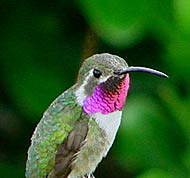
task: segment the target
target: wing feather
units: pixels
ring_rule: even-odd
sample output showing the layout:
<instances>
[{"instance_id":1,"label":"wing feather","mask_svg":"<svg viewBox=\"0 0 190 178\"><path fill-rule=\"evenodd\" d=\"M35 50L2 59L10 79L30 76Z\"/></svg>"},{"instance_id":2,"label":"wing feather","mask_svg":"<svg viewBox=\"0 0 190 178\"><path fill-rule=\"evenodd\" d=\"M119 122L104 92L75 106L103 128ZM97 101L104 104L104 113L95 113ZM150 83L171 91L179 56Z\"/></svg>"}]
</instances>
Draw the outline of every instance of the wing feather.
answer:
<instances>
[{"instance_id":1,"label":"wing feather","mask_svg":"<svg viewBox=\"0 0 190 178\"><path fill-rule=\"evenodd\" d=\"M56 154L55 161L55 166L48 177L49 178L56 178L54 177L61 178L67 178L71 171L72 171L72 167L74 163L78 153L80 152L80 148L85 144L85 139L88 132L88 122L89 120L85 117L81 117L81 119L77 121L77 122L73 130L69 133L67 137L61 145L60 145Z\"/></svg>"},{"instance_id":2,"label":"wing feather","mask_svg":"<svg viewBox=\"0 0 190 178\"><path fill-rule=\"evenodd\" d=\"M77 120L79 120L82 110L80 106L76 104L76 99L72 88L71 88L59 96L50 106L44 114L41 120L37 126L32 137L31 145L28 151L28 159L26 165L26 174L25 174L27 178L45 178L51 171L55 165L55 159L56 153L59 147L64 141L68 137L68 133L72 131Z\"/></svg>"}]
</instances>

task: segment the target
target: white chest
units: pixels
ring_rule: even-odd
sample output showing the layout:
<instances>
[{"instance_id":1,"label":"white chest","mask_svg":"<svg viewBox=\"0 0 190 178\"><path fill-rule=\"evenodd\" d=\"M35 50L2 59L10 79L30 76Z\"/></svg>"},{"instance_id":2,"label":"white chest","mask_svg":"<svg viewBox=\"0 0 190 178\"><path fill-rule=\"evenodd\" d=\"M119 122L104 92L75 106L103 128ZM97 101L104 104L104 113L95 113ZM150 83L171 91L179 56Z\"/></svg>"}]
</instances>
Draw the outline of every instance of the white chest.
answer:
<instances>
[{"instance_id":1,"label":"white chest","mask_svg":"<svg viewBox=\"0 0 190 178\"><path fill-rule=\"evenodd\" d=\"M114 140L119 127L121 122L122 112L123 111L116 111L108 114L104 114L98 113L94 114L94 117L100 128L104 130L107 136L107 138L110 144L104 156L106 156L107 153L112 145Z\"/></svg>"},{"instance_id":2,"label":"white chest","mask_svg":"<svg viewBox=\"0 0 190 178\"><path fill-rule=\"evenodd\" d=\"M86 174L89 175L93 173L98 164L102 159L102 158L106 156L109 150L112 145L118 129L120 124L121 120L122 111L115 111L115 112L108 114L104 115L100 113L93 114L93 119L92 117L89 126L89 134L87 135L85 144L84 144L73 163L73 169L70 174L69 177L70 178L82 177ZM102 132L100 128L105 132L106 137L102 137Z\"/></svg>"}]
</instances>

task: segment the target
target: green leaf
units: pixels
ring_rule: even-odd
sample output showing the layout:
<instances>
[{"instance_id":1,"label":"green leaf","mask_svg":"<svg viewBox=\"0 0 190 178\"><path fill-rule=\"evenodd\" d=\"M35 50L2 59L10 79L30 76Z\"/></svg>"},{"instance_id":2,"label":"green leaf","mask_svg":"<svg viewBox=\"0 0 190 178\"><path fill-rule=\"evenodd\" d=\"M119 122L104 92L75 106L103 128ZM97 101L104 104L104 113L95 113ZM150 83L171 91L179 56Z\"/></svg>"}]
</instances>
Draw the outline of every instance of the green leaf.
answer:
<instances>
[{"instance_id":1,"label":"green leaf","mask_svg":"<svg viewBox=\"0 0 190 178\"><path fill-rule=\"evenodd\" d=\"M11 12L12 14L3 37L1 40L3 44L1 47L2 51L1 56L3 60L1 62L1 72L5 79L4 84L5 82L6 91L10 97L14 105L20 113L24 114L31 122L34 122L40 118L47 107L56 97L73 84L77 74L77 69L79 66L79 60L81 36L76 36L71 33L71 37L66 40L61 39L64 35L60 21L61 19L55 17L56 12L48 12L48 14L43 13L35 14L31 9L27 7L21 10L17 9L18 13L14 14L16 11ZM32 121L31 117L34 118Z\"/></svg>"},{"instance_id":2,"label":"green leaf","mask_svg":"<svg viewBox=\"0 0 190 178\"><path fill-rule=\"evenodd\" d=\"M183 151L182 147L184 143L180 142L181 138L180 131L175 123L167 119L167 116L163 115L161 111L161 107L154 102L150 97L134 96L132 98L128 99L123 117L123 122L119 134L117 143L118 147L115 152L116 158L122 166L125 165L132 170L138 170L152 168L159 168L169 170L173 173L181 177L184 175L184 167L182 163L181 158L179 153Z\"/></svg>"},{"instance_id":3,"label":"green leaf","mask_svg":"<svg viewBox=\"0 0 190 178\"><path fill-rule=\"evenodd\" d=\"M146 16L148 12L148 6L143 5L147 0L140 1L136 0L132 1L125 1L121 0L117 1L113 0L107 0L103 1L99 0L91 1L84 0L78 2L88 22L97 32L104 40L113 45L119 46L123 46L128 45L132 43L138 39L138 40L142 38L144 31L144 24Z\"/></svg>"},{"instance_id":4,"label":"green leaf","mask_svg":"<svg viewBox=\"0 0 190 178\"><path fill-rule=\"evenodd\" d=\"M172 175L166 171L159 169L151 169L147 171L136 177L137 178L176 178L178 177L173 177L173 175Z\"/></svg>"},{"instance_id":5,"label":"green leaf","mask_svg":"<svg viewBox=\"0 0 190 178\"><path fill-rule=\"evenodd\" d=\"M190 22L189 24L190 18L190 5L189 7L190 1L188 0L175 0L174 3L175 13L175 17L177 21L178 25L177 23L179 30L180 28L180 31L184 33L184 36L185 34L187 38L188 38L190 34Z\"/></svg>"},{"instance_id":6,"label":"green leaf","mask_svg":"<svg viewBox=\"0 0 190 178\"><path fill-rule=\"evenodd\" d=\"M0 166L1 177L12 178L24 177L24 164L20 165L16 164L12 164L7 162L3 162L3 164L1 161Z\"/></svg>"}]
</instances>

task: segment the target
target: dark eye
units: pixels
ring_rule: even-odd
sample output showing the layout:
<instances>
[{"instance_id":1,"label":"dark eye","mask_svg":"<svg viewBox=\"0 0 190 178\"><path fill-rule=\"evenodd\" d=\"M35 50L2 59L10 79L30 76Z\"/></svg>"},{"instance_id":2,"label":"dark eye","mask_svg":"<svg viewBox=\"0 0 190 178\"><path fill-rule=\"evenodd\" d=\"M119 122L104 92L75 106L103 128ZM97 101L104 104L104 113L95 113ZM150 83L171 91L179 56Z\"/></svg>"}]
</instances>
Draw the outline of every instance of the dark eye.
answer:
<instances>
[{"instance_id":1,"label":"dark eye","mask_svg":"<svg viewBox=\"0 0 190 178\"><path fill-rule=\"evenodd\" d=\"M93 74L95 78L99 78L101 76L102 72L96 69L94 69L93 72Z\"/></svg>"}]
</instances>

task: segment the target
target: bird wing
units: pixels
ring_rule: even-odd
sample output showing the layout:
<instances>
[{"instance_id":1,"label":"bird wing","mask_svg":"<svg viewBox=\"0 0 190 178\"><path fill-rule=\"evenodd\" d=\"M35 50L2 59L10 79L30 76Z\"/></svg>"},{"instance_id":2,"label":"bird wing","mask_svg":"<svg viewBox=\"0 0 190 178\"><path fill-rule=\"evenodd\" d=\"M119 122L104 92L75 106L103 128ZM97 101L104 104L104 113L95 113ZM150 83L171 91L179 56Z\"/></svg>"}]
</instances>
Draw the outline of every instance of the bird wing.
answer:
<instances>
[{"instance_id":1,"label":"bird wing","mask_svg":"<svg viewBox=\"0 0 190 178\"><path fill-rule=\"evenodd\" d=\"M51 178L50 174L54 174L61 175L65 174L66 178L71 170L71 162L75 154L79 149L82 142L85 138L88 128L87 117L81 117L81 114L83 114L82 109L76 102L76 98L72 88L62 94L52 103L44 114L41 120L37 126L32 137L31 145L28 151L28 159L26 163L26 174L25 174L27 178L45 178L49 175ZM77 137L78 133L82 133L82 136L78 136Z\"/></svg>"}]
</instances>

